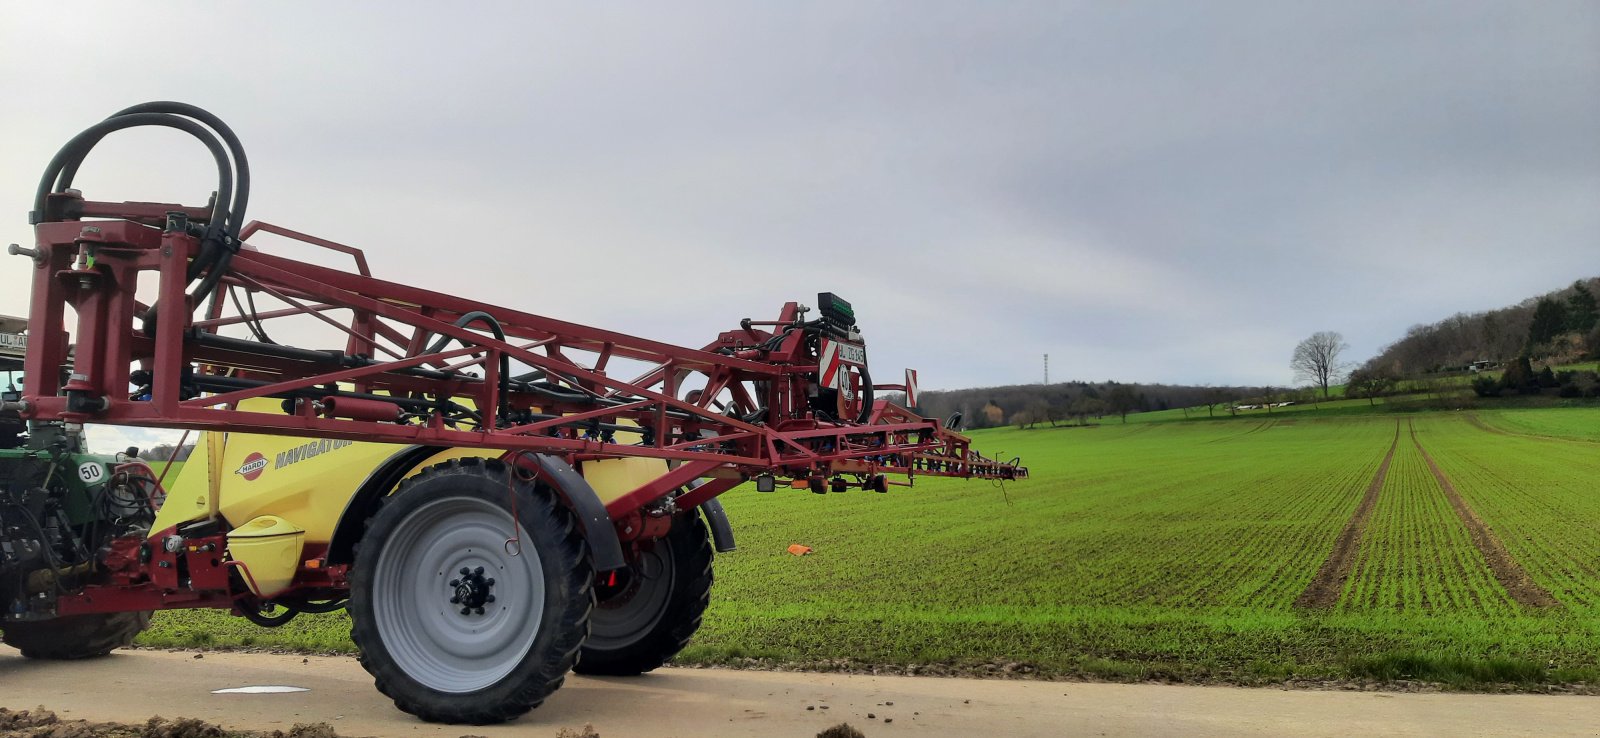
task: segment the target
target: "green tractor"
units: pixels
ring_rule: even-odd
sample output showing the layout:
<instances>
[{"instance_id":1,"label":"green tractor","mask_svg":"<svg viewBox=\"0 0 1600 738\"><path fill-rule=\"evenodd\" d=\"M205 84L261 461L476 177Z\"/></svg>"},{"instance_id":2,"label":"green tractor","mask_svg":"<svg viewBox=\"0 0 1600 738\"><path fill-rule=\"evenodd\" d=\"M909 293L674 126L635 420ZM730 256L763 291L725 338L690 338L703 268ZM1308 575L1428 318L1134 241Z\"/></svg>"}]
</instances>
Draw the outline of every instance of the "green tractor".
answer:
<instances>
[{"instance_id":1,"label":"green tractor","mask_svg":"<svg viewBox=\"0 0 1600 738\"><path fill-rule=\"evenodd\" d=\"M54 617L55 594L76 587L95 574L95 561L113 538L148 532L159 505L157 481L149 466L126 454L87 454L81 429L58 423L39 423L31 429L15 414L0 412L0 639L28 657L42 659L76 659L103 655L129 644L150 623L150 612L124 612ZM0 372L7 374L0 401L16 401L20 396L12 382L20 360L0 354Z\"/></svg>"}]
</instances>

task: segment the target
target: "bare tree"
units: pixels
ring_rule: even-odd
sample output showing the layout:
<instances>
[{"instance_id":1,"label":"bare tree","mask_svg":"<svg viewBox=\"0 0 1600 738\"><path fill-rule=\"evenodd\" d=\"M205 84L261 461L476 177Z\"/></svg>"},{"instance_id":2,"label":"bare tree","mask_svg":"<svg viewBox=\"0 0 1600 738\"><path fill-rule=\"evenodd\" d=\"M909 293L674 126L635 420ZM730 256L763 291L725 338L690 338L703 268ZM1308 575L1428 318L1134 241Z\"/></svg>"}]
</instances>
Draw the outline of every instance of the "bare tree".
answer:
<instances>
[{"instance_id":1,"label":"bare tree","mask_svg":"<svg viewBox=\"0 0 1600 738\"><path fill-rule=\"evenodd\" d=\"M1033 415L1031 411L1025 409L1016 412L1011 415L1011 423L1016 425L1019 430L1030 428L1037 420Z\"/></svg>"},{"instance_id":2,"label":"bare tree","mask_svg":"<svg viewBox=\"0 0 1600 738\"><path fill-rule=\"evenodd\" d=\"M1330 331L1319 331L1298 344L1293 353L1290 366L1295 372L1296 379L1303 379L1311 381L1322 389L1324 398L1329 397L1329 388L1331 381L1342 375L1347 367L1339 361L1340 354L1349 348L1339 333Z\"/></svg>"},{"instance_id":3,"label":"bare tree","mask_svg":"<svg viewBox=\"0 0 1600 738\"><path fill-rule=\"evenodd\" d=\"M1058 419L1059 419L1054 406L1047 400L1041 397L1031 401L1027 410L1032 416L1034 423L1049 422L1052 427L1056 427Z\"/></svg>"},{"instance_id":4,"label":"bare tree","mask_svg":"<svg viewBox=\"0 0 1600 738\"><path fill-rule=\"evenodd\" d=\"M1214 410L1217 405L1231 402L1230 394L1227 390L1207 385L1203 388L1202 401L1208 411L1208 417L1214 417Z\"/></svg>"},{"instance_id":5,"label":"bare tree","mask_svg":"<svg viewBox=\"0 0 1600 738\"><path fill-rule=\"evenodd\" d=\"M1107 407L1111 413L1119 415L1122 422L1126 423L1126 415L1137 407L1137 397L1129 385L1119 384L1113 387L1107 399Z\"/></svg>"},{"instance_id":6,"label":"bare tree","mask_svg":"<svg viewBox=\"0 0 1600 738\"><path fill-rule=\"evenodd\" d=\"M1080 396L1072 401L1068 409L1070 416L1076 417L1080 426L1088 426L1088 415L1096 415L1102 412L1103 402L1099 399Z\"/></svg>"},{"instance_id":7,"label":"bare tree","mask_svg":"<svg viewBox=\"0 0 1600 738\"><path fill-rule=\"evenodd\" d=\"M1363 397L1369 400L1369 405L1375 405L1375 398L1390 393L1395 387L1398 381L1381 369L1368 367L1355 370L1350 373L1347 380L1346 397Z\"/></svg>"}]
</instances>

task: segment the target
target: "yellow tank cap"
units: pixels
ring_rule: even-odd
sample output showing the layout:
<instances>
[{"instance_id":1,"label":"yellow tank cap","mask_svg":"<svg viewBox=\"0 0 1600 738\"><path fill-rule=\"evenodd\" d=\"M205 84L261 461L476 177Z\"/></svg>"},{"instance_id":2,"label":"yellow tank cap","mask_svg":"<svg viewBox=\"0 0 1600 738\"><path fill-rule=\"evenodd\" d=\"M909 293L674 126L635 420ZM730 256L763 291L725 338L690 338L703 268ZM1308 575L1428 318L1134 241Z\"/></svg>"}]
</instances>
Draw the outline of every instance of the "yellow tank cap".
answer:
<instances>
[{"instance_id":1,"label":"yellow tank cap","mask_svg":"<svg viewBox=\"0 0 1600 738\"><path fill-rule=\"evenodd\" d=\"M261 516L229 532L229 554L232 560L242 563L251 575L245 579L255 593L262 598L269 598L288 588L298 570L304 541L304 530L277 516Z\"/></svg>"},{"instance_id":2,"label":"yellow tank cap","mask_svg":"<svg viewBox=\"0 0 1600 738\"><path fill-rule=\"evenodd\" d=\"M229 532L229 539L267 537L282 535L302 534L304 530L277 516L260 516Z\"/></svg>"}]
</instances>

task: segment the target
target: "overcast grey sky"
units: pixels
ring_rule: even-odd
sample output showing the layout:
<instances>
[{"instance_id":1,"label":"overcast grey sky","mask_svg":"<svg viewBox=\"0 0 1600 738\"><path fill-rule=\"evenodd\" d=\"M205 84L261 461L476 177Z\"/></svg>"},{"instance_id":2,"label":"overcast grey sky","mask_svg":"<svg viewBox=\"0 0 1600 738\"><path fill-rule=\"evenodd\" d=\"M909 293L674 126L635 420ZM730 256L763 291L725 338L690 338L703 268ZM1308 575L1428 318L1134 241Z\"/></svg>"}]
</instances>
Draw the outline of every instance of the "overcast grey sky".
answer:
<instances>
[{"instance_id":1,"label":"overcast grey sky","mask_svg":"<svg viewBox=\"0 0 1600 738\"><path fill-rule=\"evenodd\" d=\"M31 242L26 216L36 179L52 153L74 133L127 104L160 98L193 102L226 118L244 140L254 172L251 216L366 248L379 276L672 342L699 345L737 321L831 289L855 302L875 365L919 367L925 389L1036 382L1046 352L1054 379L1289 384L1291 347L1316 329L1343 331L1360 361L1416 323L1505 304L1600 272L1600 2L1527 3L780 3L560 6L364 3L5 4L0 18L0 242ZM109 138L77 181L93 198L201 202L215 182L204 151L174 132L144 131ZM28 265L21 258L0 260L0 313L25 313Z\"/></svg>"}]
</instances>

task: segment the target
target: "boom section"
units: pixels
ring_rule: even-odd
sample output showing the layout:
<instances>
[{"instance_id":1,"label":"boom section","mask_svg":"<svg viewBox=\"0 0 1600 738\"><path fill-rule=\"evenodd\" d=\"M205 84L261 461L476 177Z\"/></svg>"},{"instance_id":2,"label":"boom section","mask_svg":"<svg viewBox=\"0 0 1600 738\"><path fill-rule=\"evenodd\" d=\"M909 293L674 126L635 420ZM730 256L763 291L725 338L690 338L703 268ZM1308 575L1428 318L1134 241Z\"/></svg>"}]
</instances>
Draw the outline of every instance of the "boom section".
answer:
<instances>
[{"instance_id":1,"label":"boom section","mask_svg":"<svg viewBox=\"0 0 1600 738\"><path fill-rule=\"evenodd\" d=\"M35 227L35 249L14 249L34 261L24 398L12 407L30 420L261 433L561 455L571 461L642 457L672 461L670 474L610 505L614 513L633 510L699 477L719 480L688 493L707 497L752 477L882 486L888 474L1018 479L1027 469L984 457L951 428L874 397L875 390L904 389L902 385L872 384L852 314L839 318L837 297L813 320L798 302L785 303L774 321L742 321L701 348L676 346L372 277L360 250L272 225L251 221L240 233L214 287L197 306L188 289L207 263L204 225L217 216L213 209L164 204L89 202L71 190L50 194ZM268 234L354 261L352 270L321 266L251 245ZM278 343L270 336L304 335L295 325L310 325L344 343L337 349L306 349ZM155 287L152 295L140 295L140 276ZM606 289L630 289L614 279ZM276 401L262 413L261 397ZM77 341L69 355L69 326Z\"/></svg>"}]
</instances>

